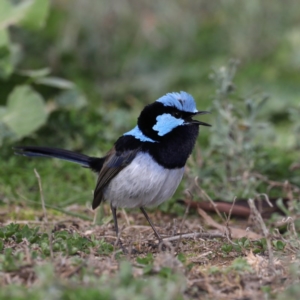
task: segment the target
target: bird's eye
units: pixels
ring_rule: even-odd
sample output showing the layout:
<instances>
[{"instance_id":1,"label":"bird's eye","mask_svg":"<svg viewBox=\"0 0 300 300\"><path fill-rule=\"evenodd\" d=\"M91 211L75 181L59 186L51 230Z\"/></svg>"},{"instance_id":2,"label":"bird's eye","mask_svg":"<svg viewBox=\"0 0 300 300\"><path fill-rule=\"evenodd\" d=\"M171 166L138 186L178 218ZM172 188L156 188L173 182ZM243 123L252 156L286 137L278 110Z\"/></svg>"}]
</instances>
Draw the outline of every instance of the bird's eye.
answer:
<instances>
[{"instance_id":1,"label":"bird's eye","mask_svg":"<svg viewBox=\"0 0 300 300\"><path fill-rule=\"evenodd\" d=\"M176 111L171 114L176 118L181 118L181 116L182 116L180 112Z\"/></svg>"}]
</instances>

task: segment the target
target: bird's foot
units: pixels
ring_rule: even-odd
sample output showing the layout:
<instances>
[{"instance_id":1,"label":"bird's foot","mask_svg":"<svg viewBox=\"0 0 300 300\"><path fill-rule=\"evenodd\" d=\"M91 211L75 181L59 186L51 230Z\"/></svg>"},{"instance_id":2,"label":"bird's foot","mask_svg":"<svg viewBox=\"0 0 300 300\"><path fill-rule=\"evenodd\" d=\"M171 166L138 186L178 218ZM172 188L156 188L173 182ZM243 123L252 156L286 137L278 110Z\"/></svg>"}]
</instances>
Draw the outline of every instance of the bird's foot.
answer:
<instances>
[{"instance_id":1,"label":"bird's foot","mask_svg":"<svg viewBox=\"0 0 300 300\"><path fill-rule=\"evenodd\" d=\"M118 242L118 245L121 251L124 255L135 255L140 253L139 251L132 247L126 248L121 241L120 239Z\"/></svg>"},{"instance_id":2,"label":"bird's foot","mask_svg":"<svg viewBox=\"0 0 300 300\"><path fill-rule=\"evenodd\" d=\"M158 241L150 241L148 242L148 246L153 249L158 249L160 251L165 251L170 250L170 244L165 242L163 239L159 239Z\"/></svg>"}]
</instances>

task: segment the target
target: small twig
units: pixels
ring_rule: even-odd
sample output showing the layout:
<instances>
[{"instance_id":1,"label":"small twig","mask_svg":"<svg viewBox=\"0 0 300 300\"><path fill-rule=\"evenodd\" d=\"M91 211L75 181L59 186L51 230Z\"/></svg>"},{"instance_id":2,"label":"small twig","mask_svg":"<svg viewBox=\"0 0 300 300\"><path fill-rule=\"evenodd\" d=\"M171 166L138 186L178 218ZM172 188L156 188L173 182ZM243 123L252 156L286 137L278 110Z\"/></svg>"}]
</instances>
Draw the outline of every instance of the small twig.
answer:
<instances>
[{"instance_id":1,"label":"small twig","mask_svg":"<svg viewBox=\"0 0 300 300\"><path fill-rule=\"evenodd\" d=\"M294 221L292 222L290 222L288 227L290 231L296 239L298 236L298 234L297 234Z\"/></svg>"},{"instance_id":2,"label":"small twig","mask_svg":"<svg viewBox=\"0 0 300 300\"><path fill-rule=\"evenodd\" d=\"M190 201L189 201L187 206L181 223L179 229L180 236L182 236L182 229L185 221L189 212L190 207L191 203L191 202L193 199L193 197L189 190L186 191L190 198ZM175 248L175 252L177 252L179 248L180 242L181 244L181 239L178 239L178 240L177 244Z\"/></svg>"},{"instance_id":3,"label":"small twig","mask_svg":"<svg viewBox=\"0 0 300 300\"><path fill-rule=\"evenodd\" d=\"M199 238L223 238L227 237L223 234L221 233L207 233L199 232L197 233L192 233L182 234L165 238L163 238L163 241L174 241L183 239L188 238L194 238L192 239Z\"/></svg>"},{"instance_id":4,"label":"small twig","mask_svg":"<svg viewBox=\"0 0 300 300\"><path fill-rule=\"evenodd\" d=\"M41 198L41 202L43 211L44 217L45 222L48 222L47 215L47 213L45 205L44 197L42 187L41 179L39 174L35 168L34 170L35 176L36 176L38 181L40 193Z\"/></svg>"},{"instance_id":5,"label":"small twig","mask_svg":"<svg viewBox=\"0 0 300 300\"><path fill-rule=\"evenodd\" d=\"M162 252L168 249L169 250L171 255L174 256L175 256L175 250L173 246L170 242L170 241L166 239L162 239L160 243L158 244L158 248L159 252ZM179 240L181 237L182 236L179 236Z\"/></svg>"},{"instance_id":6,"label":"small twig","mask_svg":"<svg viewBox=\"0 0 300 300\"><path fill-rule=\"evenodd\" d=\"M94 215L92 223L94 225L96 225L97 221L99 207L96 209L95 208Z\"/></svg>"},{"instance_id":7,"label":"small twig","mask_svg":"<svg viewBox=\"0 0 300 300\"><path fill-rule=\"evenodd\" d=\"M24 220L9 220L2 224L6 225L5 226L11 223L20 224L34 224L51 225L55 225L57 222L52 221L48 222L40 221Z\"/></svg>"},{"instance_id":8,"label":"small twig","mask_svg":"<svg viewBox=\"0 0 300 300\"><path fill-rule=\"evenodd\" d=\"M26 263L29 265L33 264L32 263L32 259L29 248L28 244L29 244L28 240L26 239L25 251Z\"/></svg>"},{"instance_id":9,"label":"small twig","mask_svg":"<svg viewBox=\"0 0 300 300\"><path fill-rule=\"evenodd\" d=\"M116 236L108 235L104 235L103 238L105 238L117 240L118 238Z\"/></svg>"},{"instance_id":10,"label":"small twig","mask_svg":"<svg viewBox=\"0 0 300 300\"><path fill-rule=\"evenodd\" d=\"M286 218L282 218L282 219L281 221L277 221L275 224L276 227L280 227L294 222L294 219L292 217L288 217Z\"/></svg>"},{"instance_id":11,"label":"small twig","mask_svg":"<svg viewBox=\"0 0 300 300\"><path fill-rule=\"evenodd\" d=\"M59 207L47 204L45 204L45 207L55 210L70 216L77 217L84 220L91 221L92 221L92 218L88 217L88 216L71 212L63 209ZM32 200L27 199L25 196L19 193L16 194L18 195L22 198L27 202L30 203L37 204L37 202Z\"/></svg>"},{"instance_id":12,"label":"small twig","mask_svg":"<svg viewBox=\"0 0 300 300\"><path fill-rule=\"evenodd\" d=\"M124 231L135 229L139 229L152 230L152 228L150 226L146 225L128 225L130 226L126 226L123 230Z\"/></svg>"},{"instance_id":13,"label":"small twig","mask_svg":"<svg viewBox=\"0 0 300 300\"><path fill-rule=\"evenodd\" d=\"M48 228L49 244L50 257L53 262L54 257L53 252L52 241L53 243L52 232L50 228Z\"/></svg>"},{"instance_id":14,"label":"small twig","mask_svg":"<svg viewBox=\"0 0 300 300\"><path fill-rule=\"evenodd\" d=\"M244 236L252 240L254 240L262 238L262 236L251 231L238 228L230 228L230 232L229 232L227 227L222 225L215 221L204 211L198 207L197 211L198 211L199 214L204 220L208 226L215 228L224 233L228 240L231 244L236 245L231 239L232 238L228 235L230 234L234 238L240 238Z\"/></svg>"},{"instance_id":15,"label":"small twig","mask_svg":"<svg viewBox=\"0 0 300 300\"><path fill-rule=\"evenodd\" d=\"M231 230L229 226L229 224L232 212L234 206L236 201L236 197L235 196L232 204L230 208L228 216L227 217L225 213L226 218L226 222L225 225L227 229L226 233L227 235L228 240L231 242L232 242Z\"/></svg>"},{"instance_id":16,"label":"small twig","mask_svg":"<svg viewBox=\"0 0 300 300\"><path fill-rule=\"evenodd\" d=\"M256 218L262 230L263 234L266 239L269 256L269 267L273 272L275 269L274 260L274 256L270 239L269 232L265 224L261 215L257 209L256 207L253 199L249 199L248 202L252 212Z\"/></svg>"},{"instance_id":17,"label":"small twig","mask_svg":"<svg viewBox=\"0 0 300 300\"><path fill-rule=\"evenodd\" d=\"M275 225L276 227L280 227L286 225L287 225L288 229L292 234L295 237L297 237L297 233L295 227L294 220L295 222L294 218L289 216L290 217L284 218L280 221L276 222Z\"/></svg>"},{"instance_id":18,"label":"small twig","mask_svg":"<svg viewBox=\"0 0 300 300\"><path fill-rule=\"evenodd\" d=\"M11 275L9 273L5 273L4 275L5 281L6 284L11 285L12 281L11 279Z\"/></svg>"},{"instance_id":19,"label":"small twig","mask_svg":"<svg viewBox=\"0 0 300 300\"><path fill-rule=\"evenodd\" d=\"M66 272L61 274L63 276L61 277L68 278L69 278L80 271L85 265L86 267L86 262L81 263L79 266L78 266Z\"/></svg>"},{"instance_id":20,"label":"small twig","mask_svg":"<svg viewBox=\"0 0 300 300\"><path fill-rule=\"evenodd\" d=\"M131 225L130 224L130 222L127 214L124 208L122 208L122 213L124 216L127 226Z\"/></svg>"},{"instance_id":21,"label":"small twig","mask_svg":"<svg viewBox=\"0 0 300 300\"><path fill-rule=\"evenodd\" d=\"M220 217L221 220L225 221L223 217L218 209L216 204L215 203L202 188L199 186L198 181L198 177L196 177L195 180L195 184L198 189L199 189L200 193L204 195L207 200L211 203L219 217Z\"/></svg>"},{"instance_id":22,"label":"small twig","mask_svg":"<svg viewBox=\"0 0 300 300\"><path fill-rule=\"evenodd\" d=\"M274 228L273 233L274 233L274 237L279 239L282 240L285 244L286 242L285 249L285 250L290 251L294 254L295 254L299 251L297 249L300 247L294 247L296 246L292 245L291 240L289 238L291 237L287 237L287 239L283 237L278 229L279 228Z\"/></svg>"},{"instance_id":23,"label":"small twig","mask_svg":"<svg viewBox=\"0 0 300 300\"><path fill-rule=\"evenodd\" d=\"M195 261L199 259L200 258L202 258L211 254L213 254L213 251L209 251L202 253L199 255L195 257L194 256L192 260Z\"/></svg>"},{"instance_id":24,"label":"small twig","mask_svg":"<svg viewBox=\"0 0 300 300\"><path fill-rule=\"evenodd\" d=\"M226 216L226 221L225 225L227 229L226 232L227 238L232 244L231 228L230 230L229 224L232 212L234 206L236 201L236 197L234 197L234 199L230 209L229 212L228 216L224 215Z\"/></svg>"},{"instance_id":25,"label":"small twig","mask_svg":"<svg viewBox=\"0 0 300 300\"><path fill-rule=\"evenodd\" d=\"M44 216L44 219L45 223L48 223L47 213L45 204L43 192L42 187L41 178L39 174L35 168L34 170L35 176L36 176L38 181L41 198L41 202ZM53 255L52 238L52 233L50 228L48 228L49 246L49 248L51 260L53 260Z\"/></svg>"},{"instance_id":26,"label":"small twig","mask_svg":"<svg viewBox=\"0 0 300 300\"><path fill-rule=\"evenodd\" d=\"M229 212L226 222L227 226L228 227L232 212L234 206L237 198L235 196Z\"/></svg>"},{"instance_id":27,"label":"small twig","mask_svg":"<svg viewBox=\"0 0 300 300\"><path fill-rule=\"evenodd\" d=\"M235 244L231 239L231 232L228 228L227 226L222 226L224 225L219 224L212 219L205 211L198 207L197 212L198 210L199 215L204 219L207 224L215 228L216 228L221 231L224 231L224 233L227 239L230 243Z\"/></svg>"},{"instance_id":28,"label":"small twig","mask_svg":"<svg viewBox=\"0 0 300 300\"><path fill-rule=\"evenodd\" d=\"M264 182L269 184L268 190L269 190L273 187L279 187L286 188L287 184L287 182L281 182L269 180L268 177L261 175L263 174L257 173L252 173L252 175ZM295 193L300 193L300 188L296 185L292 184L288 182L289 187L293 189Z\"/></svg>"},{"instance_id":29,"label":"small twig","mask_svg":"<svg viewBox=\"0 0 300 300\"><path fill-rule=\"evenodd\" d=\"M263 193L259 194L258 193L258 197L263 196L265 197L265 201L267 202L270 207L274 207L272 203L271 203L267 194Z\"/></svg>"}]
</instances>

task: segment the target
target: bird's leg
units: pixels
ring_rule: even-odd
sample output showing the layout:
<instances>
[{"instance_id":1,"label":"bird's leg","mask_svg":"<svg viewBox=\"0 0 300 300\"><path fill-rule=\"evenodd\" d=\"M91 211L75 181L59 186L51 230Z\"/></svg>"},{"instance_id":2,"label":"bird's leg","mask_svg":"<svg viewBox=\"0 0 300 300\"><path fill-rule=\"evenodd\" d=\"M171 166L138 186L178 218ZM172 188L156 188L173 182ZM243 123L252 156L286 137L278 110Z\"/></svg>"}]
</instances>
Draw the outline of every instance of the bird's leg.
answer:
<instances>
[{"instance_id":1,"label":"bird's leg","mask_svg":"<svg viewBox=\"0 0 300 300\"><path fill-rule=\"evenodd\" d=\"M127 250L125 249L119 236L118 222L117 219L116 208L112 206L112 204L110 205L113 217L115 230L117 238L118 243L120 246L123 252L123 253L127 253Z\"/></svg>"},{"instance_id":2,"label":"bird's leg","mask_svg":"<svg viewBox=\"0 0 300 300\"><path fill-rule=\"evenodd\" d=\"M148 222L152 228L155 234L159 241L160 242L162 242L162 238L161 237L157 230L155 228L147 213L143 207L140 207L141 212L143 213Z\"/></svg>"}]
</instances>

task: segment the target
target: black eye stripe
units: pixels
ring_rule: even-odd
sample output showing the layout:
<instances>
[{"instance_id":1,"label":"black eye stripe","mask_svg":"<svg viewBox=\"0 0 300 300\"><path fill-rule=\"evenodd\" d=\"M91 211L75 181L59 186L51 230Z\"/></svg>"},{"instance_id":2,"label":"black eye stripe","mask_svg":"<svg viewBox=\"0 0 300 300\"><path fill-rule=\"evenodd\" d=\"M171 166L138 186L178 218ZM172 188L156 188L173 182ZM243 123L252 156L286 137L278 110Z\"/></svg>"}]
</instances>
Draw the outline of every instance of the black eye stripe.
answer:
<instances>
[{"instance_id":1,"label":"black eye stripe","mask_svg":"<svg viewBox=\"0 0 300 300\"><path fill-rule=\"evenodd\" d=\"M187 112L178 110L177 108L171 107L165 107L165 113L169 113L173 116L177 118L180 118L185 119L191 117L192 113Z\"/></svg>"},{"instance_id":2,"label":"black eye stripe","mask_svg":"<svg viewBox=\"0 0 300 300\"><path fill-rule=\"evenodd\" d=\"M161 103L157 101L145 107L141 113L138 119L138 125L140 129L143 133L144 134L151 139L159 142L162 137L157 135L157 131L153 130L153 125L154 127L157 122L157 117L165 114L169 114L175 118L180 119L186 120L190 119L193 114L194 113L179 110L177 107L171 106L166 106Z\"/></svg>"},{"instance_id":3,"label":"black eye stripe","mask_svg":"<svg viewBox=\"0 0 300 300\"><path fill-rule=\"evenodd\" d=\"M172 112L172 115L177 118L181 118L182 117L182 113L176 110L177 111Z\"/></svg>"},{"instance_id":4,"label":"black eye stripe","mask_svg":"<svg viewBox=\"0 0 300 300\"><path fill-rule=\"evenodd\" d=\"M164 114L167 113L177 118L183 118L183 119L190 116L191 114L191 113L183 111L180 110L175 107L169 106L164 106L163 105L162 110L160 114Z\"/></svg>"}]
</instances>

